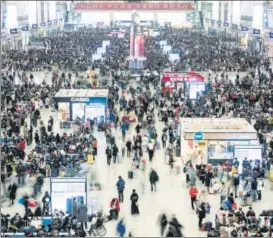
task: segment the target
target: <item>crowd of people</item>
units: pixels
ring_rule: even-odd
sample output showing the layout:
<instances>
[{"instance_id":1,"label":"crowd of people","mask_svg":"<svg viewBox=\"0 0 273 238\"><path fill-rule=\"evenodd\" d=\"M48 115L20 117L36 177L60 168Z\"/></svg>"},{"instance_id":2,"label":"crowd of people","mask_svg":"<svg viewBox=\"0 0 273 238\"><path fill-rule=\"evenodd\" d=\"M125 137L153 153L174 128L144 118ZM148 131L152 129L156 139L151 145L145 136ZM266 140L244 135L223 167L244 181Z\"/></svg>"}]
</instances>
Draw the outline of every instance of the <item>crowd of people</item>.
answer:
<instances>
[{"instance_id":1,"label":"crowd of people","mask_svg":"<svg viewBox=\"0 0 273 238\"><path fill-rule=\"evenodd\" d=\"M1 151L1 180L12 207L17 197L17 188L25 185L26 172L32 178L33 194L29 195L25 193L20 201L25 208L23 219L18 213L8 222L5 215L2 223L7 230L18 231L25 226L24 222L30 218L50 214L50 194L41 195L45 177L79 176L82 164L86 162L89 155L96 159L99 144L92 131L104 130L106 143L105 155L106 165L111 167L112 163L121 163L126 157L130 159L131 166L128 172L128 179L139 179L143 194L146 189L146 181L149 181L152 193L157 191L157 185L160 180L160 171L146 169L155 159L158 150L164 149L166 164L170 166L170 171L180 174L185 173L191 199L191 207L197 211L199 230L208 231L210 236L234 236L240 233L246 237L255 224L257 237L265 231L271 235L270 218L259 219L251 208L244 216L241 207L262 199L263 180L271 167L273 156L273 141L268 135L272 130L273 105L272 94L273 73L270 66L269 60L259 55L251 55L221 37L208 35L194 30L169 28L162 31L159 36L146 38L145 42L146 62L138 81L130 76L127 58L129 54L128 33L122 38L107 36L109 29L85 28L72 32L62 32L56 36L42 38L49 49L32 49L28 51L9 51L2 59L3 80L1 107L2 120ZM230 164L220 164L215 174L210 166L184 161L184 168L178 165L180 161L180 141L177 129L180 117L242 117L247 119L256 129L264 151L262 164L253 164L246 159L243 165L243 177L239 176L237 159ZM58 110L58 104L51 99L60 88L76 87L77 83L72 82L72 74L65 71L75 71L75 80L81 80L79 73L87 70L90 65L92 70L99 69L101 75L108 76L108 118L105 125L97 125L90 120L88 125L76 121L80 134L55 133L54 117L50 117L47 124L43 117L43 111ZM103 213L96 214L96 222L87 229L88 209L85 204L74 204L74 210L71 215L64 211L53 214L53 224L48 228L34 229L25 233L29 236L43 236L45 232L74 231L75 236L86 236L88 232L99 235L105 233ZM167 68L177 71L208 71L209 75L206 82L206 92L193 102L184 95L182 89L173 92L163 91L159 75ZM117 224L117 234L122 237L126 234L125 222L119 215L124 199L123 193L126 188L126 180L120 175L116 184L117 194L110 202L110 212L106 220L119 220ZM174 213L169 221L166 214L162 214L159 220L161 236L170 237L183 237L183 227ZM210 209L210 205L206 197L215 193L219 195L220 208L213 226L212 222L203 222ZM171 63L160 47L159 40L167 40L173 49L180 52L180 60ZM89 56L96 51L102 41L107 39L111 40L111 46L103 56L104 60L92 62ZM132 215L138 216L142 212L139 206L140 192L133 188L130 198ZM45 78L40 86L35 83L34 71L52 71L52 79ZM162 132L156 126L157 121L165 122ZM229 76L229 71L239 72L234 79ZM245 71L246 76L239 76L240 71ZM226 226L237 228L227 231ZM93 221L94 213L88 221ZM203 185L197 186L199 180ZM35 207L35 213L30 209Z\"/></svg>"}]
</instances>

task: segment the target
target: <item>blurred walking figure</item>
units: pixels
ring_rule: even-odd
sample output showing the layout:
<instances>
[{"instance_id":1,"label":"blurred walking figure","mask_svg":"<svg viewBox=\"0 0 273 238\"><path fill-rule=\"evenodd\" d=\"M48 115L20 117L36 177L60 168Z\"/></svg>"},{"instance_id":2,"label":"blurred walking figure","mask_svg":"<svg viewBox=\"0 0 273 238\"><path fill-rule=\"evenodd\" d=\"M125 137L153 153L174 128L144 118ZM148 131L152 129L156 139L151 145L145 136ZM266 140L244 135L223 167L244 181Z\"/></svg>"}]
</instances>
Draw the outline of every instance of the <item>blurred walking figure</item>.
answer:
<instances>
[{"instance_id":1,"label":"blurred walking figure","mask_svg":"<svg viewBox=\"0 0 273 238\"><path fill-rule=\"evenodd\" d=\"M151 190L151 191L155 190L156 193L156 183L159 181L159 177L157 173L154 169L151 169L150 176Z\"/></svg>"},{"instance_id":2,"label":"blurred walking figure","mask_svg":"<svg viewBox=\"0 0 273 238\"><path fill-rule=\"evenodd\" d=\"M163 238L164 232L168 224L168 220L166 214L164 212L159 215L157 223L159 224L160 228L160 233Z\"/></svg>"},{"instance_id":3,"label":"blurred walking figure","mask_svg":"<svg viewBox=\"0 0 273 238\"><path fill-rule=\"evenodd\" d=\"M124 223L124 219L123 218L118 222L117 226L116 230L117 228L117 233L118 237L124 237L124 236L126 232L126 227Z\"/></svg>"}]
</instances>

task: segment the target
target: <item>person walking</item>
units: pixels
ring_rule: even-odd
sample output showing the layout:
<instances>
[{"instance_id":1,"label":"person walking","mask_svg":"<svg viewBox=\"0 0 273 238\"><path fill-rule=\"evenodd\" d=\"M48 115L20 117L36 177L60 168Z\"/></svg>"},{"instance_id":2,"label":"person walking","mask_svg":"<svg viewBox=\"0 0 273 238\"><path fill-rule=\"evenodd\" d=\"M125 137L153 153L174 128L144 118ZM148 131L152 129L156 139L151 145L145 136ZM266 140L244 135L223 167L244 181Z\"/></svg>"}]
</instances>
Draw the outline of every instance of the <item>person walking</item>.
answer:
<instances>
[{"instance_id":1,"label":"person walking","mask_svg":"<svg viewBox=\"0 0 273 238\"><path fill-rule=\"evenodd\" d=\"M9 193L10 202L11 202L10 206L14 204L14 200L16 199L17 186L14 182L13 184L9 185L8 189Z\"/></svg>"},{"instance_id":2,"label":"person walking","mask_svg":"<svg viewBox=\"0 0 273 238\"><path fill-rule=\"evenodd\" d=\"M123 218L118 222L117 226L116 230L117 228L117 233L118 237L124 237L124 236L126 232L126 227L124 223L124 219Z\"/></svg>"},{"instance_id":3,"label":"person walking","mask_svg":"<svg viewBox=\"0 0 273 238\"><path fill-rule=\"evenodd\" d=\"M85 205L83 200L81 200L81 204L78 207L78 209L77 216L78 214L77 218L79 223L80 221L82 229L84 229L83 227L83 223L85 225L85 229L87 229L87 221L88 219L87 214L87 210L88 210L86 205Z\"/></svg>"},{"instance_id":4,"label":"person walking","mask_svg":"<svg viewBox=\"0 0 273 238\"><path fill-rule=\"evenodd\" d=\"M134 190L133 188L132 193L130 197L131 203L131 214L134 215L139 215L139 206L138 202L139 198L138 193L137 195L135 188Z\"/></svg>"},{"instance_id":5,"label":"person walking","mask_svg":"<svg viewBox=\"0 0 273 238\"><path fill-rule=\"evenodd\" d=\"M78 205L76 199L76 197L73 198L72 209L72 216L73 216L77 217L78 213Z\"/></svg>"},{"instance_id":6,"label":"person walking","mask_svg":"<svg viewBox=\"0 0 273 238\"><path fill-rule=\"evenodd\" d=\"M116 163L118 154L119 152L118 148L115 143L112 148L113 162Z\"/></svg>"},{"instance_id":7,"label":"person walking","mask_svg":"<svg viewBox=\"0 0 273 238\"><path fill-rule=\"evenodd\" d=\"M203 220L206 216L205 203L201 203L201 204L198 208L198 218L199 218L198 222L199 230L202 226L202 222Z\"/></svg>"},{"instance_id":8,"label":"person walking","mask_svg":"<svg viewBox=\"0 0 273 238\"><path fill-rule=\"evenodd\" d=\"M112 152L110 148L109 147L108 145L106 150L105 154L106 152L107 162L108 166L112 165L111 164Z\"/></svg>"},{"instance_id":9,"label":"person walking","mask_svg":"<svg viewBox=\"0 0 273 238\"><path fill-rule=\"evenodd\" d=\"M121 176L119 176L116 185L118 192L118 193L119 200L122 204L124 200L124 194L123 194L125 187L125 182Z\"/></svg>"},{"instance_id":10,"label":"person walking","mask_svg":"<svg viewBox=\"0 0 273 238\"><path fill-rule=\"evenodd\" d=\"M191 198L191 205L193 210L195 210L194 205L195 202L196 204L197 196L199 192L195 185L192 185L189 190L189 194Z\"/></svg>"},{"instance_id":11,"label":"person walking","mask_svg":"<svg viewBox=\"0 0 273 238\"><path fill-rule=\"evenodd\" d=\"M156 184L159 180L159 177L156 171L152 168L150 173L149 180L150 178L151 187L151 191L155 190L156 193Z\"/></svg>"},{"instance_id":12,"label":"person walking","mask_svg":"<svg viewBox=\"0 0 273 238\"><path fill-rule=\"evenodd\" d=\"M224 182L223 184L222 182L222 185L219 190L220 198L220 206L222 206L223 202L226 200L227 196L227 189Z\"/></svg>"}]
</instances>

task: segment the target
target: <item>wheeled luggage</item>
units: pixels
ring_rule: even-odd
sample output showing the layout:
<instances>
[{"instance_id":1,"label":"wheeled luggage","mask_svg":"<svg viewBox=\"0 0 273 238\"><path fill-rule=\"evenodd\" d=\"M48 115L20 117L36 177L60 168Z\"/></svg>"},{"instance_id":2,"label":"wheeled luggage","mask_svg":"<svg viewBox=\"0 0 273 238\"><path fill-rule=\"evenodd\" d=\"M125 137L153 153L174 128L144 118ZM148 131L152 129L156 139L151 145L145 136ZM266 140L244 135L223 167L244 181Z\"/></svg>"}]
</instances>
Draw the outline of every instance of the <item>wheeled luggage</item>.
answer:
<instances>
[{"instance_id":1,"label":"wheeled luggage","mask_svg":"<svg viewBox=\"0 0 273 238\"><path fill-rule=\"evenodd\" d=\"M66 201L66 211L70 214L72 214L73 202L73 197L69 198L67 198Z\"/></svg>"}]
</instances>

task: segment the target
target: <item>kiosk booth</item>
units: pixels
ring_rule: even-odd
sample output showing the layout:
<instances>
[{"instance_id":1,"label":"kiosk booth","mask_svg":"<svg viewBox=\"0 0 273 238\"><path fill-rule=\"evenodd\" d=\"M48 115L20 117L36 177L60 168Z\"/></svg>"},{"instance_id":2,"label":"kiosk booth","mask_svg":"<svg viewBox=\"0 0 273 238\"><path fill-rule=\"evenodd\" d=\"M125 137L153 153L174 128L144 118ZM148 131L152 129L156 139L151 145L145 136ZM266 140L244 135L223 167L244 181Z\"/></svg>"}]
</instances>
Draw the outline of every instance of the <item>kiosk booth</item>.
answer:
<instances>
[{"instance_id":1,"label":"kiosk booth","mask_svg":"<svg viewBox=\"0 0 273 238\"><path fill-rule=\"evenodd\" d=\"M174 90L178 90L181 88L183 91L184 95L190 99L194 100L198 98L198 94L202 94L205 90L205 81L204 77L200 74L195 72L166 72L163 74L162 81L162 85L164 92L168 91L173 92Z\"/></svg>"},{"instance_id":2,"label":"kiosk booth","mask_svg":"<svg viewBox=\"0 0 273 238\"><path fill-rule=\"evenodd\" d=\"M91 119L102 123L106 121L107 113L107 107L108 89L79 89L81 90L75 89L70 89L68 90L61 90L55 95L54 100L58 105L58 111L62 113L61 115L61 119L67 121L73 121L77 119L85 119L83 120Z\"/></svg>"},{"instance_id":3,"label":"kiosk booth","mask_svg":"<svg viewBox=\"0 0 273 238\"><path fill-rule=\"evenodd\" d=\"M185 159L192 159L192 162L196 164L210 164L215 165L228 160L231 162L236 155L239 154L237 150L244 148L244 150L253 149L255 144L255 150L259 144L257 137L257 132L245 119L241 118L181 118L181 156ZM260 154L255 152L256 159L262 160L262 151L260 147ZM240 156L238 158L241 165L244 157Z\"/></svg>"}]
</instances>

